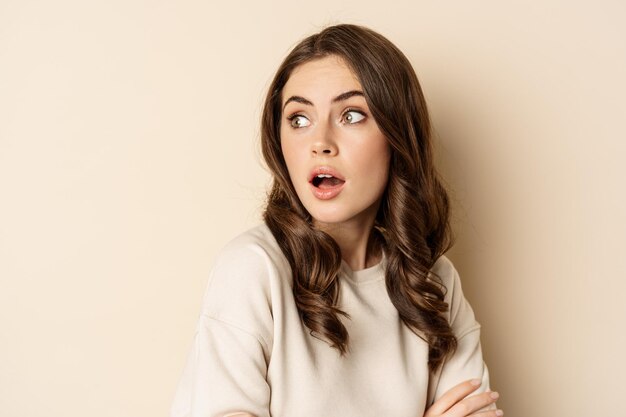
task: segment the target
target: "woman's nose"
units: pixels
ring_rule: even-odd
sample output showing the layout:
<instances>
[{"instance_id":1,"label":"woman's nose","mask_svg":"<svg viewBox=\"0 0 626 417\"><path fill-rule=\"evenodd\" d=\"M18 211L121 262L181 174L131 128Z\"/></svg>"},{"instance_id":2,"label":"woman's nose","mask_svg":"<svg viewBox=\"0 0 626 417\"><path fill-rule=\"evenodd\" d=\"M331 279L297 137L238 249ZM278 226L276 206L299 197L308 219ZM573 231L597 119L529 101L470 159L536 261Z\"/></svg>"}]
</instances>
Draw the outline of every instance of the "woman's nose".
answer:
<instances>
[{"instance_id":1,"label":"woman's nose","mask_svg":"<svg viewBox=\"0 0 626 417\"><path fill-rule=\"evenodd\" d=\"M328 142L316 142L312 147L312 153L317 156L317 155L322 156L322 155L329 156L333 156L337 154L337 150L336 146Z\"/></svg>"},{"instance_id":2,"label":"woman's nose","mask_svg":"<svg viewBox=\"0 0 626 417\"><path fill-rule=\"evenodd\" d=\"M333 156L337 154L337 147L334 140L330 137L331 133L329 129L324 132L322 132L322 136L315 140L312 146L312 154L315 156Z\"/></svg>"}]
</instances>

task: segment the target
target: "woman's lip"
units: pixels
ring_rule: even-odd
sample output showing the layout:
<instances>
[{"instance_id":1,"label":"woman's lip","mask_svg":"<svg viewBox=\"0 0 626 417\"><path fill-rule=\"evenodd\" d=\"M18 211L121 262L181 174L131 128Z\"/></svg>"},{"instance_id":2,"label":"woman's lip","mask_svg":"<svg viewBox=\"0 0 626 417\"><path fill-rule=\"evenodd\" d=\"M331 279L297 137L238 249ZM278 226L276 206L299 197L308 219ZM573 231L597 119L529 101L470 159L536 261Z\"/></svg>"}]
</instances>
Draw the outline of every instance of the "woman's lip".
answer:
<instances>
[{"instance_id":1,"label":"woman's lip","mask_svg":"<svg viewBox=\"0 0 626 417\"><path fill-rule=\"evenodd\" d=\"M321 174L325 174L330 175L334 177L343 181L345 181L345 178L336 170L332 167L328 166L318 166L313 169L310 173L308 178L308 182L311 183L316 176Z\"/></svg>"},{"instance_id":2,"label":"woman's lip","mask_svg":"<svg viewBox=\"0 0 626 417\"><path fill-rule=\"evenodd\" d=\"M333 198L337 196L342 190L345 184L345 182L330 188L322 189L316 187L310 182L311 191L315 197L321 200L328 200Z\"/></svg>"}]
</instances>

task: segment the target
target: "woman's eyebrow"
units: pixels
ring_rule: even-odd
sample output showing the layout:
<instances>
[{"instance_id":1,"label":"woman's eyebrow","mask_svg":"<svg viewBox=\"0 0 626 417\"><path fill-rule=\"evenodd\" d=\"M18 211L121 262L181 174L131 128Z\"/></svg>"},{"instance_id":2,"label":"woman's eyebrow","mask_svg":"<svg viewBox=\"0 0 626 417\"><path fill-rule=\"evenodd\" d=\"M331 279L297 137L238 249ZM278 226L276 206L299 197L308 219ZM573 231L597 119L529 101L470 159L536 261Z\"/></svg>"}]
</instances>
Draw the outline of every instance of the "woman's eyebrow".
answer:
<instances>
[{"instance_id":1,"label":"woman's eyebrow","mask_svg":"<svg viewBox=\"0 0 626 417\"><path fill-rule=\"evenodd\" d=\"M350 90L339 95L332 99L332 103L334 103L348 99L355 96L364 96L363 92L359 90ZM312 106L313 104L311 101L301 96L294 95L287 99L283 106L283 111L288 103L293 102L297 102L303 104Z\"/></svg>"},{"instance_id":2,"label":"woman's eyebrow","mask_svg":"<svg viewBox=\"0 0 626 417\"><path fill-rule=\"evenodd\" d=\"M297 102L303 104L312 106L313 104L312 102L303 97L299 96L292 96L288 99L287 99L283 106L283 111L284 109L288 103L293 102Z\"/></svg>"},{"instance_id":3,"label":"woman's eyebrow","mask_svg":"<svg viewBox=\"0 0 626 417\"><path fill-rule=\"evenodd\" d=\"M359 90L350 90L352 91L345 92L339 95L332 100L333 104L334 103L341 101L346 100L354 96L364 96L363 92Z\"/></svg>"}]
</instances>

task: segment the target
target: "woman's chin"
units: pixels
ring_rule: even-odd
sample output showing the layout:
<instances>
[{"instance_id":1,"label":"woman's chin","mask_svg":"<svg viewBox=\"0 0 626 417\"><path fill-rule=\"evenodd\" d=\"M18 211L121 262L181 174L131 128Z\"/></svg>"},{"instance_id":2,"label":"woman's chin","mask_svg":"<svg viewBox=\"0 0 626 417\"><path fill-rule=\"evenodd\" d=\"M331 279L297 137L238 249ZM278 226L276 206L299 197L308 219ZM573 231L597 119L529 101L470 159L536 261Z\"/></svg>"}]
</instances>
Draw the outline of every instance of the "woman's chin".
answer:
<instances>
[{"instance_id":1,"label":"woman's chin","mask_svg":"<svg viewBox=\"0 0 626 417\"><path fill-rule=\"evenodd\" d=\"M306 207L313 220L313 224L321 226L332 226L347 225L349 224L355 226L361 223L368 225L372 222L377 210L378 204L373 204L375 205L360 207L362 206L355 206L347 207L339 205L332 207L330 205L326 207Z\"/></svg>"},{"instance_id":2,"label":"woman's chin","mask_svg":"<svg viewBox=\"0 0 626 417\"><path fill-rule=\"evenodd\" d=\"M335 212L321 212L317 211L315 212L309 212L313 219L313 223L317 225L336 225L345 222L350 218L345 213Z\"/></svg>"}]
</instances>

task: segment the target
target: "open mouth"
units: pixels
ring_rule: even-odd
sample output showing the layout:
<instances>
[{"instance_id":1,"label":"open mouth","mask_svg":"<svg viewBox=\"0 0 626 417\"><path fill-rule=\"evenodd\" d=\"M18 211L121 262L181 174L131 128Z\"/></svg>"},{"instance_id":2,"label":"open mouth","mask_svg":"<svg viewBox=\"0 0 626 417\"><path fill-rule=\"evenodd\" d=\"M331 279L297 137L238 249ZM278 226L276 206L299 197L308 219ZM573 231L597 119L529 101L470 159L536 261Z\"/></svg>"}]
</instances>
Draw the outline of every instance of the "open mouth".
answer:
<instances>
[{"instance_id":1,"label":"open mouth","mask_svg":"<svg viewBox=\"0 0 626 417\"><path fill-rule=\"evenodd\" d=\"M329 174L319 174L312 178L311 184L315 187L323 190L326 189L331 189L342 185L345 181L335 177Z\"/></svg>"}]
</instances>

